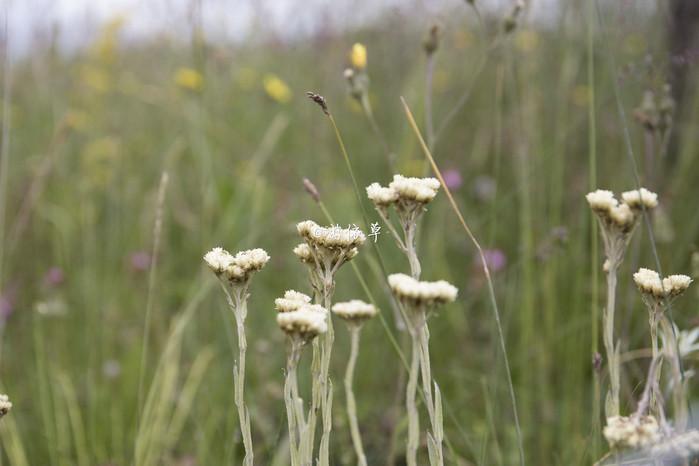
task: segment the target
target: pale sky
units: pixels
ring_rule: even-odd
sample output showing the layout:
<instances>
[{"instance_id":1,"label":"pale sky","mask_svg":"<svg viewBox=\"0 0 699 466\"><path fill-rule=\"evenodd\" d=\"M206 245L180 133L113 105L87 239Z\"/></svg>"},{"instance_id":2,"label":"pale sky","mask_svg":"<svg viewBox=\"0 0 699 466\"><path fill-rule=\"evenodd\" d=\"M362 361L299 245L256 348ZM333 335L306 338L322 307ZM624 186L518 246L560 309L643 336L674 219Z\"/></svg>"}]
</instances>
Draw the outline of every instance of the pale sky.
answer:
<instances>
[{"instance_id":1,"label":"pale sky","mask_svg":"<svg viewBox=\"0 0 699 466\"><path fill-rule=\"evenodd\" d=\"M69 50L90 40L105 22L121 14L126 20L124 35L128 40L164 32L175 35L179 33L188 36L192 16L197 16L200 10L207 37L231 40L247 40L255 38L255 32L260 23L280 36L292 37L312 31L320 25L343 29L357 25L387 11L398 8L426 18L436 17L447 7L462 5L465 0L2 0L9 26L11 47L14 54L22 54L28 49L36 36L48 37L56 25L60 31L60 46ZM560 2L569 0L529 0L531 17L549 19L555 16ZM505 12L515 0L477 0L482 9ZM657 0L611 0L637 8L652 7Z\"/></svg>"}]
</instances>

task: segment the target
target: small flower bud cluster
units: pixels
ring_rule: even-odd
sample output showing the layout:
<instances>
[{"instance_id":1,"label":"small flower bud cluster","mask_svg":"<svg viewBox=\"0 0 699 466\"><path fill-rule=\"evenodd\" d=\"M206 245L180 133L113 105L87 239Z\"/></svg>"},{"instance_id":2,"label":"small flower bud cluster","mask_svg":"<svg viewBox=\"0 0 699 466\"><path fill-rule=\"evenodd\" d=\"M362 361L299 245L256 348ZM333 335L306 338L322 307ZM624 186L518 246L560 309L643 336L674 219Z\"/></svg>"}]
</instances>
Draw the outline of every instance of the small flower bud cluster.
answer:
<instances>
[{"instance_id":1,"label":"small flower bud cluster","mask_svg":"<svg viewBox=\"0 0 699 466\"><path fill-rule=\"evenodd\" d=\"M377 309L372 305L360 300L352 300L347 302L338 302L332 306L332 312L349 323L360 324L373 317L377 314Z\"/></svg>"},{"instance_id":2,"label":"small flower bud cluster","mask_svg":"<svg viewBox=\"0 0 699 466\"><path fill-rule=\"evenodd\" d=\"M13 405L12 404L9 400L8 396L4 394L0 394L0 418L6 415L11 409Z\"/></svg>"},{"instance_id":3,"label":"small flower bud cluster","mask_svg":"<svg viewBox=\"0 0 699 466\"><path fill-rule=\"evenodd\" d=\"M288 312L293 312L306 305L310 304L311 298L305 294L292 290L287 290L284 295L284 297L275 299L275 308L279 313Z\"/></svg>"},{"instance_id":4,"label":"small flower bud cluster","mask_svg":"<svg viewBox=\"0 0 699 466\"><path fill-rule=\"evenodd\" d=\"M672 93L672 89L669 84L665 84L660 92L649 89L644 92L642 101L639 107L635 109L633 114L635 119L648 131L664 133L672 127L674 114L676 105Z\"/></svg>"},{"instance_id":5,"label":"small flower bud cluster","mask_svg":"<svg viewBox=\"0 0 699 466\"><path fill-rule=\"evenodd\" d=\"M633 276L634 281L642 294L657 301L661 301L667 298L672 298L680 295L688 288L692 281L689 276L677 274L666 277L662 279L656 271L644 268L640 268Z\"/></svg>"},{"instance_id":6,"label":"small flower bud cluster","mask_svg":"<svg viewBox=\"0 0 699 466\"><path fill-rule=\"evenodd\" d=\"M614 449L620 449L631 448L635 449L647 447L657 442L660 438L660 427L654 416L643 416L639 418L634 417L614 416L607 419L607 425L604 429L603 433L611 448Z\"/></svg>"},{"instance_id":7,"label":"small flower bud cluster","mask_svg":"<svg viewBox=\"0 0 699 466\"><path fill-rule=\"evenodd\" d=\"M458 293L458 289L449 283L443 280L433 282L421 281L415 279L408 275L399 273L389 275L388 279L389 285L393 293L399 300L410 304L431 306L433 305L453 302L456 298Z\"/></svg>"},{"instance_id":8,"label":"small flower bud cluster","mask_svg":"<svg viewBox=\"0 0 699 466\"><path fill-rule=\"evenodd\" d=\"M366 239L364 233L358 228L343 228L339 226L322 227L310 220L297 223L297 231L309 244L331 249L341 249L350 250L362 245Z\"/></svg>"},{"instance_id":9,"label":"small flower bud cluster","mask_svg":"<svg viewBox=\"0 0 699 466\"><path fill-rule=\"evenodd\" d=\"M217 247L208 252L204 257L204 260L211 270L218 276L222 276L232 283L237 283L246 282L256 272L262 269L266 264L270 258L266 251L260 248L249 250L239 252L234 256L224 249Z\"/></svg>"},{"instance_id":10,"label":"small flower bud cluster","mask_svg":"<svg viewBox=\"0 0 699 466\"><path fill-rule=\"evenodd\" d=\"M274 301L278 312L276 320L279 327L283 331L290 337L305 343L313 339L318 335L326 332L328 328L327 323L328 311L320 305L310 304L310 297L294 291L287 291L284 297Z\"/></svg>"},{"instance_id":11,"label":"small flower bud cluster","mask_svg":"<svg viewBox=\"0 0 699 466\"><path fill-rule=\"evenodd\" d=\"M294 253L304 263L310 267L312 280L316 289L321 288L323 282L327 287L332 282L334 275L341 265L355 257L358 252L358 247L364 244L366 237L357 226L345 228L338 226L322 227L310 220L297 223L297 230L306 242L294 247Z\"/></svg>"}]
</instances>

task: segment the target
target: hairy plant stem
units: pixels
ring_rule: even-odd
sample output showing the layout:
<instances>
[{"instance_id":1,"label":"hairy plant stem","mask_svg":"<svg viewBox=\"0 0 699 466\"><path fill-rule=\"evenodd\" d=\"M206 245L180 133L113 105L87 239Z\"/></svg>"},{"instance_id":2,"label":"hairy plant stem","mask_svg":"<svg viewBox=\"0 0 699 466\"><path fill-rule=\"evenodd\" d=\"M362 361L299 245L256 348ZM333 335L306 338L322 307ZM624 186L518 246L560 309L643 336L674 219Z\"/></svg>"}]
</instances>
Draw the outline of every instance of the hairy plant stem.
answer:
<instances>
[{"instance_id":1,"label":"hairy plant stem","mask_svg":"<svg viewBox=\"0 0 699 466\"><path fill-rule=\"evenodd\" d=\"M228 304L232 311L235 317L237 329L239 354L238 361L234 368L234 375L235 403L237 408L240 426L245 452L245 456L242 464L245 466L252 466L254 455L252 442L249 411L245 405L244 396L245 375L247 342L245 332L245 322L247 315L247 285L243 285L238 287L234 287L232 296L225 283L221 282L222 287L226 294Z\"/></svg>"},{"instance_id":2,"label":"hairy plant stem","mask_svg":"<svg viewBox=\"0 0 699 466\"><path fill-rule=\"evenodd\" d=\"M349 329L351 341L350 354L346 369L344 380L344 384L346 396L346 401L351 437L357 458L357 462L358 466L367 466L366 458L363 447L359 426L357 414L356 403L353 387L354 372L358 355L361 327L358 325L350 325Z\"/></svg>"},{"instance_id":3,"label":"hairy plant stem","mask_svg":"<svg viewBox=\"0 0 699 466\"><path fill-rule=\"evenodd\" d=\"M614 337L615 297L617 282L617 275L618 263L608 257L607 284L607 304L603 316L604 323L603 324L604 331L603 338L608 360L608 368L610 380L610 385L605 404L605 413L607 418L619 415L619 393L620 389L619 368L618 353L619 347L615 344Z\"/></svg>"},{"instance_id":4,"label":"hairy plant stem","mask_svg":"<svg viewBox=\"0 0 699 466\"><path fill-rule=\"evenodd\" d=\"M421 363L420 361L423 392L428 413L430 420L432 432L428 436L428 446L431 466L443 466L444 462L442 445L443 441L443 428L441 404L439 390L435 384L436 393L435 394L437 399L433 398L432 387L433 382L432 378L429 351L429 331L426 321L426 316L422 315L423 322L421 326L417 331Z\"/></svg>"},{"instance_id":5,"label":"hairy plant stem","mask_svg":"<svg viewBox=\"0 0 699 466\"><path fill-rule=\"evenodd\" d=\"M686 392L680 362L680 356L677 349L678 347L675 332L668 318L663 314L660 318L660 330L662 334L664 343L663 347L663 351L668 360L671 361L672 375L673 412L675 420L675 430L680 433L686 430L688 419L688 408Z\"/></svg>"},{"instance_id":6,"label":"hairy plant stem","mask_svg":"<svg viewBox=\"0 0 699 466\"><path fill-rule=\"evenodd\" d=\"M321 401L320 405L323 428L319 450L319 466L329 466L329 451L330 435L332 428L332 405L333 399L332 386L332 382L329 375L329 369L334 339L334 330L332 320L330 313L332 296L334 289L334 279L331 272L323 280L323 307L328 310L327 326L328 326L327 332L322 336L321 349L321 369L320 390Z\"/></svg>"},{"instance_id":7,"label":"hairy plant stem","mask_svg":"<svg viewBox=\"0 0 699 466\"><path fill-rule=\"evenodd\" d=\"M286 373L284 389L284 396L287 416L289 435L289 443L291 462L291 466L310 466L311 462L302 462L301 454L302 434L306 427L306 424L303 417L302 402L299 397L298 393L297 370L301 352L302 346L301 342L295 339L291 339L289 345L287 355Z\"/></svg>"},{"instance_id":8,"label":"hairy plant stem","mask_svg":"<svg viewBox=\"0 0 699 466\"><path fill-rule=\"evenodd\" d=\"M408 415L408 436L406 452L406 462L407 466L417 466L417 451L419 443L419 434L420 430L419 423L419 417L416 402L416 398L420 360L419 348L415 337L413 334L412 343L412 355L408 382L406 388L406 407ZM411 328L411 336L413 331Z\"/></svg>"},{"instance_id":9,"label":"hairy plant stem","mask_svg":"<svg viewBox=\"0 0 699 466\"><path fill-rule=\"evenodd\" d=\"M653 380L649 382L651 387L649 397L650 413L659 419L660 401L661 394L658 391L661 373L662 359L658 357L660 356L658 342L658 325L661 318L660 311L657 306L653 306L649 311L649 324L651 340L651 362L657 364L657 370L653 370Z\"/></svg>"}]
</instances>

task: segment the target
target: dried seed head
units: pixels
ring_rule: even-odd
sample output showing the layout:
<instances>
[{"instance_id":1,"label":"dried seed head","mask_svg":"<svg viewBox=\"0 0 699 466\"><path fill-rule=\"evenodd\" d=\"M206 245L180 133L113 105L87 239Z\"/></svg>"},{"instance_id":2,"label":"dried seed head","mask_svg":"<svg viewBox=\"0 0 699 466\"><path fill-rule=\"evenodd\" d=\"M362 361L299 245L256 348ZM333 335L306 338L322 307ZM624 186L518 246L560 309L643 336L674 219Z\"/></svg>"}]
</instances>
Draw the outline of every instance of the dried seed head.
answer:
<instances>
[{"instance_id":1,"label":"dried seed head","mask_svg":"<svg viewBox=\"0 0 699 466\"><path fill-rule=\"evenodd\" d=\"M332 312L336 315L349 323L360 325L377 314L377 309L371 304L366 303L360 300L353 300L346 302L339 302L332 306Z\"/></svg>"},{"instance_id":2,"label":"dried seed head","mask_svg":"<svg viewBox=\"0 0 699 466\"><path fill-rule=\"evenodd\" d=\"M320 195L318 190L314 184L307 178L303 178L303 182L304 188L308 194L312 197L315 202L319 202L320 200Z\"/></svg>"},{"instance_id":3,"label":"dried seed head","mask_svg":"<svg viewBox=\"0 0 699 466\"><path fill-rule=\"evenodd\" d=\"M425 53L429 56L431 55L438 49L441 32L439 25L433 24L430 28L423 42L423 46Z\"/></svg>"},{"instance_id":4,"label":"dried seed head","mask_svg":"<svg viewBox=\"0 0 699 466\"><path fill-rule=\"evenodd\" d=\"M321 107L325 115L330 115L329 112L326 100L324 97L319 94L317 94L309 91L305 93L311 100Z\"/></svg>"},{"instance_id":5,"label":"dried seed head","mask_svg":"<svg viewBox=\"0 0 699 466\"><path fill-rule=\"evenodd\" d=\"M0 394L0 418L1 418L7 414L11 409L13 405L12 404L9 400L8 396L4 394Z\"/></svg>"}]
</instances>

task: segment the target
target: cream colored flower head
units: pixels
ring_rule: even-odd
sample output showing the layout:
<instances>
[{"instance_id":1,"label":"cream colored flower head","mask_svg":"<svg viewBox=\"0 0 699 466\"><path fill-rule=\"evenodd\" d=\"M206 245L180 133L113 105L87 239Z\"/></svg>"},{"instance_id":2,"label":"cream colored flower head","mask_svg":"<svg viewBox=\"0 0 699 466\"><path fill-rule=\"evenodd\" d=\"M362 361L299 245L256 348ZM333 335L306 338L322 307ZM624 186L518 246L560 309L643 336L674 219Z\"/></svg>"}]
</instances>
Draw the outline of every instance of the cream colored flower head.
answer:
<instances>
[{"instance_id":1,"label":"cream colored flower head","mask_svg":"<svg viewBox=\"0 0 699 466\"><path fill-rule=\"evenodd\" d=\"M336 315L349 323L360 324L373 317L377 314L377 309L372 305L360 300L352 300L345 302L338 302L332 306L332 312Z\"/></svg>"},{"instance_id":2,"label":"cream colored flower head","mask_svg":"<svg viewBox=\"0 0 699 466\"><path fill-rule=\"evenodd\" d=\"M277 324L284 332L292 338L296 338L304 342L310 341L318 335L327 332L327 311L319 305L303 305L299 309L289 312L281 312L277 314Z\"/></svg>"},{"instance_id":3,"label":"cream colored flower head","mask_svg":"<svg viewBox=\"0 0 699 466\"><path fill-rule=\"evenodd\" d=\"M619 202L611 191L605 190L597 190L586 195L586 198L590 207L600 220L604 228L610 233L614 232L624 234L626 234L633 230L639 218L639 213L641 198L648 209L657 205L657 195L643 188L639 191L630 191L622 194L623 202Z\"/></svg>"},{"instance_id":4,"label":"cream colored flower head","mask_svg":"<svg viewBox=\"0 0 699 466\"><path fill-rule=\"evenodd\" d=\"M640 188L640 190L625 191L622 195L622 199L630 208L639 210L643 208L650 209L657 207L658 203L658 195L655 193L650 191L645 188Z\"/></svg>"},{"instance_id":5,"label":"cream colored flower head","mask_svg":"<svg viewBox=\"0 0 699 466\"><path fill-rule=\"evenodd\" d=\"M219 275L223 273L228 267L232 263L233 257L229 252L224 249L220 247L216 247L210 251L205 254L204 260L209 267L215 274Z\"/></svg>"},{"instance_id":6,"label":"cream colored flower head","mask_svg":"<svg viewBox=\"0 0 699 466\"><path fill-rule=\"evenodd\" d=\"M373 183L366 188L367 196L376 206L386 207L396 202L399 197L397 191L390 187L384 187L377 183Z\"/></svg>"},{"instance_id":7,"label":"cream colored flower head","mask_svg":"<svg viewBox=\"0 0 699 466\"><path fill-rule=\"evenodd\" d=\"M422 178L406 177L397 174L393 176L393 181L389 184L388 188L396 192L398 196L401 200L413 201L422 204L430 202L436 196L440 186L440 182L435 178Z\"/></svg>"},{"instance_id":8,"label":"cream colored flower head","mask_svg":"<svg viewBox=\"0 0 699 466\"><path fill-rule=\"evenodd\" d=\"M607 424L603 432L606 439L612 449L621 449L630 448L635 449L647 447L659 441L661 437L660 427L654 416L643 416L639 418L619 416L614 416L607 419Z\"/></svg>"},{"instance_id":9,"label":"cream colored flower head","mask_svg":"<svg viewBox=\"0 0 699 466\"><path fill-rule=\"evenodd\" d=\"M258 248L239 252L234 256L224 249L217 247L210 251L204 256L204 260L214 273L219 276L223 276L231 282L242 282L246 281L256 272L262 269L266 264L270 258L265 250Z\"/></svg>"},{"instance_id":10,"label":"cream colored flower head","mask_svg":"<svg viewBox=\"0 0 699 466\"><path fill-rule=\"evenodd\" d=\"M331 249L351 249L362 245L365 241L366 237L362 231L357 227L352 227L344 228L339 226L323 227L310 220L297 223L297 232L311 245L320 246Z\"/></svg>"},{"instance_id":11,"label":"cream colored flower head","mask_svg":"<svg viewBox=\"0 0 699 466\"><path fill-rule=\"evenodd\" d=\"M633 274L634 281L639 289L643 294L656 300L675 297L680 295L688 288L692 281L690 277L686 275L671 275L662 279L658 273L652 270L644 268L640 268L638 272Z\"/></svg>"},{"instance_id":12,"label":"cream colored flower head","mask_svg":"<svg viewBox=\"0 0 699 466\"><path fill-rule=\"evenodd\" d=\"M586 198L592 210L598 213L610 214L608 213L615 207L619 204L612 191L606 190L601 190L597 190L586 195Z\"/></svg>"},{"instance_id":13,"label":"cream colored flower head","mask_svg":"<svg viewBox=\"0 0 699 466\"><path fill-rule=\"evenodd\" d=\"M13 405L12 404L9 400L8 396L4 394L0 394L0 417L2 417L8 413L11 409Z\"/></svg>"},{"instance_id":14,"label":"cream colored flower head","mask_svg":"<svg viewBox=\"0 0 699 466\"><path fill-rule=\"evenodd\" d=\"M389 285L393 293L399 300L419 305L424 304L428 305L452 302L456 299L458 293L458 289L449 283L443 280L433 282L419 281L408 275L402 273L389 275L388 279Z\"/></svg>"},{"instance_id":15,"label":"cream colored flower head","mask_svg":"<svg viewBox=\"0 0 699 466\"><path fill-rule=\"evenodd\" d=\"M293 253L304 263L309 264L313 264L314 260L312 251L308 244L302 243L293 248Z\"/></svg>"},{"instance_id":16,"label":"cream colored flower head","mask_svg":"<svg viewBox=\"0 0 699 466\"><path fill-rule=\"evenodd\" d=\"M282 298L275 299L275 309L279 312L291 312L295 311L311 302L311 298L305 294L292 290L287 290Z\"/></svg>"}]
</instances>

